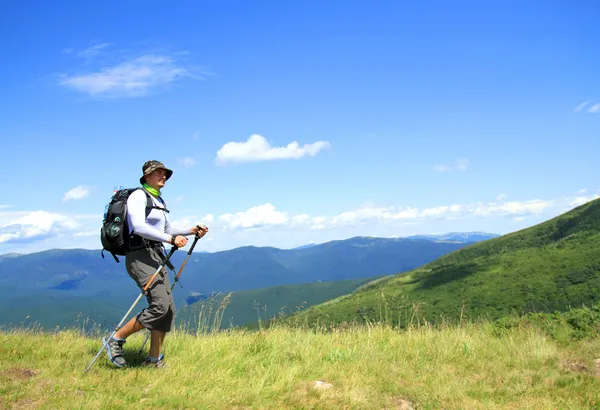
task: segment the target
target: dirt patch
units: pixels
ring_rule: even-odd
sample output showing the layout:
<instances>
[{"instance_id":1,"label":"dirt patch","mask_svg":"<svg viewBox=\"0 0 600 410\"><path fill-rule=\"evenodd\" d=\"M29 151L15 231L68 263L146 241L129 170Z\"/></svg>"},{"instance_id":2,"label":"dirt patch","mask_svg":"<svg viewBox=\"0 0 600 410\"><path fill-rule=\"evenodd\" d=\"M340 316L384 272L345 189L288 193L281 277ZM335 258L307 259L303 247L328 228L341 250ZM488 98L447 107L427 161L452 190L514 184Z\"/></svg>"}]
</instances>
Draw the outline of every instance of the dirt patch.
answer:
<instances>
[{"instance_id":1,"label":"dirt patch","mask_svg":"<svg viewBox=\"0 0 600 410\"><path fill-rule=\"evenodd\" d=\"M405 399L399 399L397 405L398 403L398 409L401 410L413 410L414 408L411 402Z\"/></svg>"},{"instance_id":2,"label":"dirt patch","mask_svg":"<svg viewBox=\"0 0 600 410\"><path fill-rule=\"evenodd\" d=\"M0 374L7 377L12 380L19 380L28 379L40 373L36 370L28 369L22 369L17 368L5 370L0 372Z\"/></svg>"},{"instance_id":3,"label":"dirt patch","mask_svg":"<svg viewBox=\"0 0 600 410\"><path fill-rule=\"evenodd\" d=\"M570 371L580 373L588 373L589 371L587 366L583 361L579 360L566 360L562 363L564 367Z\"/></svg>"},{"instance_id":4,"label":"dirt patch","mask_svg":"<svg viewBox=\"0 0 600 410\"><path fill-rule=\"evenodd\" d=\"M582 360L573 360L575 359L561 361L562 366L570 371L578 373L585 373L600 378L600 358L593 360L593 364L589 366Z\"/></svg>"},{"instance_id":5,"label":"dirt patch","mask_svg":"<svg viewBox=\"0 0 600 410\"><path fill-rule=\"evenodd\" d=\"M414 406L413 404L408 398L404 397L401 397L394 400L394 404L393 405L384 407L384 410L414 410Z\"/></svg>"},{"instance_id":6,"label":"dirt patch","mask_svg":"<svg viewBox=\"0 0 600 410\"><path fill-rule=\"evenodd\" d=\"M10 407L7 408L16 409L34 409L39 407L44 404L45 400L41 399L35 400L27 398L25 398L17 401L13 403L10 403Z\"/></svg>"}]
</instances>

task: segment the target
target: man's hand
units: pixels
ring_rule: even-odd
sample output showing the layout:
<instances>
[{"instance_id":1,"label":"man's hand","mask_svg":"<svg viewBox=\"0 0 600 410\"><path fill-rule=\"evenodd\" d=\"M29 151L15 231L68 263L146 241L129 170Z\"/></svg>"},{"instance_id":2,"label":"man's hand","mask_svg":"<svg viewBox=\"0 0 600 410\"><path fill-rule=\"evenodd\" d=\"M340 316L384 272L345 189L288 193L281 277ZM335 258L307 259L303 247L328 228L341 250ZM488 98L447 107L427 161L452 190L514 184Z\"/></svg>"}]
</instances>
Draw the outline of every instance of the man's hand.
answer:
<instances>
[{"instance_id":1,"label":"man's hand","mask_svg":"<svg viewBox=\"0 0 600 410\"><path fill-rule=\"evenodd\" d=\"M194 235L202 235L206 234L209 230L208 227L204 226L205 225L198 224L192 228L192 231Z\"/></svg>"},{"instance_id":2,"label":"man's hand","mask_svg":"<svg viewBox=\"0 0 600 410\"><path fill-rule=\"evenodd\" d=\"M174 243L178 248L182 248L187 244L188 240L185 236L183 236L179 235L175 237Z\"/></svg>"}]
</instances>

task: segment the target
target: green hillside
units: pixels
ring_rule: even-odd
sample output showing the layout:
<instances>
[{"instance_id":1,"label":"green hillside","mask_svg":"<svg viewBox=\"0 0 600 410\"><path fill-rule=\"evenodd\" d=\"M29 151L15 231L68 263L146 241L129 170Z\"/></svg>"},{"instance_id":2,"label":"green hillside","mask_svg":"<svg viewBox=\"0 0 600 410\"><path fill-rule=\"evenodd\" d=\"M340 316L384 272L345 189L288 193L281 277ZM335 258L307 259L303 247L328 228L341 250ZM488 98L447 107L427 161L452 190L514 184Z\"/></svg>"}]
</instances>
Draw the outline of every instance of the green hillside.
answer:
<instances>
[{"instance_id":1,"label":"green hillside","mask_svg":"<svg viewBox=\"0 0 600 410\"><path fill-rule=\"evenodd\" d=\"M307 307L350 293L362 285L372 280L372 278L326 282L320 282L292 285L285 285L221 294L214 298L185 307L177 312L177 322L192 331L198 330L200 321L212 328L215 316L219 316L220 330L235 326L257 327L259 323L268 323L272 317L284 315L288 316Z\"/></svg>"},{"instance_id":2,"label":"green hillside","mask_svg":"<svg viewBox=\"0 0 600 410\"><path fill-rule=\"evenodd\" d=\"M308 309L293 318L313 325L317 320L320 324L368 320L372 321L383 320L403 326L408 322L419 318L433 323L464 318L484 317L491 319L533 311L563 311L570 307L595 304L600 298L600 200L595 200L538 225L504 236L468 246L404 274L390 276L366 285L360 291Z\"/></svg>"}]
</instances>

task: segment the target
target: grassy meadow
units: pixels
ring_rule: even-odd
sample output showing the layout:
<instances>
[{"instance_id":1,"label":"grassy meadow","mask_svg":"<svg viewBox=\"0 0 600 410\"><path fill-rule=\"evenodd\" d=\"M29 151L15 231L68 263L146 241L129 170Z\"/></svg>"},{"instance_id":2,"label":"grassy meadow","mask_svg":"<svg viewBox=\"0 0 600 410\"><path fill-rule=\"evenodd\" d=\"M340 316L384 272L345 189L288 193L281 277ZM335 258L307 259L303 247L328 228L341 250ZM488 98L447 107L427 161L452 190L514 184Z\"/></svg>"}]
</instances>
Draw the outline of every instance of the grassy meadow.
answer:
<instances>
[{"instance_id":1,"label":"grassy meadow","mask_svg":"<svg viewBox=\"0 0 600 410\"><path fill-rule=\"evenodd\" d=\"M574 310L568 317L563 313L517 318L496 322L463 323L456 325L434 325L417 321L404 329L386 324L351 325L334 327L309 327L278 324L256 331L233 329L192 333L178 330L167 336L164 352L169 367L160 369L141 368L145 353L138 353L144 334L140 332L128 339L125 349L130 368L114 369L103 353L88 373L83 372L100 347L100 335L91 337L73 329L47 333L31 328L0 332L0 408L145 409L151 408L204 409L280 409L284 408L401 409L592 409L600 407L600 340L597 336L600 308ZM315 382L323 382L327 388L317 389Z\"/></svg>"}]
</instances>

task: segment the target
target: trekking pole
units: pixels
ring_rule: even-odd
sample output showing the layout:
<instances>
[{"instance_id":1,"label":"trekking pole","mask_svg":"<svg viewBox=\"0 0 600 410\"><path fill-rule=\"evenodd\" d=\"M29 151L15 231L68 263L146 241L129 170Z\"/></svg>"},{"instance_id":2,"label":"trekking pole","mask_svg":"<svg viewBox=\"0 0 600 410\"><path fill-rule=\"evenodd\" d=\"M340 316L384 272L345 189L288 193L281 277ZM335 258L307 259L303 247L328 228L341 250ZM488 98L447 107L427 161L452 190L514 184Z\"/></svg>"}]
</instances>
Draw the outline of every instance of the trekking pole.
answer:
<instances>
[{"instance_id":1,"label":"trekking pole","mask_svg":"<svg viewBox=\"0 0 600 410\"><path fill-rule=\"evenodd\" d=\"M201 235L197 233L184 261L181 266L177 275L175 276L174 281L171 287L171 292L172 292L183 270L186 265L188 260L191 255L194 248L198 240L204 236L206 232L203 231ZM142 345L138 353L142 353L143 350L152 331L148 330Z\"/></svg>"},{"instance_id":2,"label":"trekking pole","mask_svg":"<svg viewBox=\"0 0 600 410\"><path fill-rule=\"evenodd\" d=\"M84 373L87 373L102 352L107 346L109 342L114 335L120 328L123 324L131 312L140 300L156 277L176 250L178 246L173 246L171 250L165 260L161 263L140 294L115 328L109 337L105 339L103 345L87 368Z\"/></svg>"}]
</instances>

